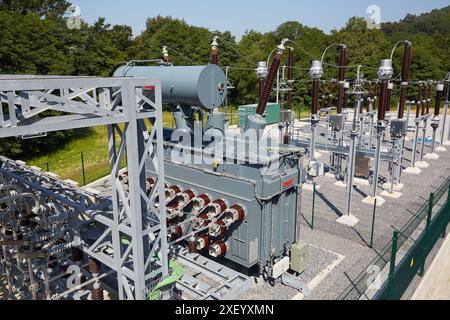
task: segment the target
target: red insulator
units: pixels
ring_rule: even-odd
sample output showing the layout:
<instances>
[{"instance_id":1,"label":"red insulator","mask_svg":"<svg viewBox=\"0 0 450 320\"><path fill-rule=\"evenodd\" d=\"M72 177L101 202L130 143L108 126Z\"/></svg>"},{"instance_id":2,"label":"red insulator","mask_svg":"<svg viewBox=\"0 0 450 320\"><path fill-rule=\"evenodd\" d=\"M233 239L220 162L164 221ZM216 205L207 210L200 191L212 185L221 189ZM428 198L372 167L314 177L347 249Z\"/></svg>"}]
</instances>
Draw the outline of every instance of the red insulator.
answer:
<instances>
[{"instance_id":1,"label":"red insulator","mask_svg":"<svg viewBox=\"0 0 450 320\"><path fill-rule=\"evenodd\" d=\"M177 238L181 238L184 234L185 230L184 231L184 226L180 225L181 226L176 227L175 231L175 235Z\"/></svg>"},{"instance_id":2,"label":"red insulator","mask_svg":"<svg viewBox=\"0 0 450 320\"><path fill-rule=\"evenodd\" d=\"M416 119L419 118L420 118L421 112L421 103L420 94L417 98L416 96Z\"/></svg>"},{"instance_id":3,"label":"red insulator","mask_svg":"<svg viewBox=\"0 0 450 320\"><path fill-rule=\"evenodd\" d=\"M256 113L261 116L263 116L266 110L266 108L277 74L283 55L282 51L279 50L275 55L275 56L270 69L266 80L265 83L262 95L261 95L260 99Z\"/></svg>"},{"instance_id":4,"label":"red insulator","mask_svg":"<svg viewBox=\"0 0 450 320\"><path fill-rule=\"evenodd\" d=\"M266 80L263 78L262 77L259 81L259 99L260 99L264 90L265 82Z\"/></svg>"},{"instance_id":5,"label":"red insulator","mask_svg":"<svg viewBox=\"0 0 450 320\"><path fill-rule=\"evenodd\" d=\"M319 93L320 81L319 79L315 79L313 80L312 93L312 99L311 114L313 115L317 115L319 111L318 110L318 101Z\"/></svg>"},{"instance_id":6,"label":"red insulator","mask_svg":"<svg viewBox=\"0 0 450 320\"><path fill-rule=\"evenodd\" d=\"M245 220L246 216L246 212L245 211L241 206L237 205L234 205L229 209L234 210L235 210L237 214L236 221L236 222L241 223Z\"/></svg>"},{"instance_id":7,"label":"red insulator","mask_svg":"<svg viewBox=\"0 0 450 320\"><path fill-rule=\"evenodd\" d=\"M214 205L215 204L219 205L219 212L220 210L219 214L223 213L227 208L227 205L225 201L221 199L217 199L219 200L214 201Z\"/></svg>"},{"instance_id":8,"label":"red insulator","mask_svg":"<svg viewBox=\"0 0 450 320\"><path fill-rule=\"evenodd\" d=\"M217 238L221 238L227 234L228 228L223 220L219 220L210 225L210 229L209 232L210 236Z\"/></svg>"},{"instance_id":9,"label":"red insulator","mask_svg":"<svg viewBox=\"0 0 450 320\"><path fill-rule=\"evenodd\" d=\"M205 250L209 250L210 245L210 241L209 236L205 234L206 235L201 235L197 241L197 250L200 251Z\"/></svg>"},{"instance_id":10,"label":"red insulator","mask_svg":"<svg viewBox=\"0 0 450 320\"><path fill-rule=\"evenodd\" d=\"M205 194L203 194L199 196L192 201L193 203L193 210L196 212L200 212L206 208L211 202L211 200L209 196Z\"/></svg>"},{"instance_id":11,"label":"red insulator","mask_svg":"<svg viewBox=\"0 0 450 320\"><path fill-rule=\"evenodd\" d=\"M211 64L219 65L219 61L218 50L217 48L212 48L211 53Z\"/></svg>"},{"instance_id":12,"label":"red insulator","mask_svg":"<svg viewBox=\"0 0 450 320\"><path fill-rule=\"evenodd\" d=\"M210 248L210 252L209 250L210 256L211 256L215 258L223 257L227 254L228 248L227 244L225 242L221 241L214 243Z\"/></svg>"}]
</instances>

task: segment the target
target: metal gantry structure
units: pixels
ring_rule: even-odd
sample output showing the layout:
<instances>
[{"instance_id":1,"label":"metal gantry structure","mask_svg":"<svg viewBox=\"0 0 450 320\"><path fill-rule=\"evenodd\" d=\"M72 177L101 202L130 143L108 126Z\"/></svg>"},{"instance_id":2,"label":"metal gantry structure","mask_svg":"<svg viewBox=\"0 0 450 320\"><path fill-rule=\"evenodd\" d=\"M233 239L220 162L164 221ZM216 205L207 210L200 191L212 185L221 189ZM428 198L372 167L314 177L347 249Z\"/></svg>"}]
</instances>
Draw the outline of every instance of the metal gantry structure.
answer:
<instances>
[{"instance_id":1,"label":"metal gantry structure","mask_svg":"<svg viewBox=\"0 0 450 320\"><path fill-rule=\"evenodd\" d=\"M0 76L0 138L15 137L38 137L57 131L107 125L112 189L112 199L102 199L98 204L90 201L95 196L86 191L65 185L43 173L26 174L29 170L24 166L12 168L10 163L3 161L2 173L27 186L72 208L75 215L86 217L102 225L104 232L94 243L84 243L79 235L75 235L72 246L77 247L109 268L117 274L119 299L145 300L154 283L169 275L166 218L166 204L162 196L158 207L154 205L157 193L164 194L163 124L161 89L160 80L145 78L108 78L33 76ZM149 194L146 179L146 161L152 161L157 171L156 187ZM127 158L129 190L125 190L120 180L121 163Z\"/></svg>"}]
</instances>

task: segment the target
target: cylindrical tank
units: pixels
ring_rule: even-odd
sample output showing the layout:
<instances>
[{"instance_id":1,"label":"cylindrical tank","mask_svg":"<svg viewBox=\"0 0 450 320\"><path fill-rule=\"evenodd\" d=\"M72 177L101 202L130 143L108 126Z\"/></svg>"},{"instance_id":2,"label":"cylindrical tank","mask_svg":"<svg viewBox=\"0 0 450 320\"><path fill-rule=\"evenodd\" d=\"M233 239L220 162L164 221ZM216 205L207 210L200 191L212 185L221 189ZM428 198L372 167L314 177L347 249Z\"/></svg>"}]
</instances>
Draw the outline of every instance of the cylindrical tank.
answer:
<instances>
[{"instance_id":1,"label":"cylindrical tank","mask_svg":"<svg viewBox=\"0 0 450 320\"><path fill-rule=\"evenodd\" d=\"M213 110L221 106L227 95L227 83L225 74L221 68L216 65L212 65L205 66L129 66L125 65L118 68L114 73L114 77L139 77L154 78L161 79L163 103L196 106L202 106L208 109Z\"/></svg>"}]
</instances>

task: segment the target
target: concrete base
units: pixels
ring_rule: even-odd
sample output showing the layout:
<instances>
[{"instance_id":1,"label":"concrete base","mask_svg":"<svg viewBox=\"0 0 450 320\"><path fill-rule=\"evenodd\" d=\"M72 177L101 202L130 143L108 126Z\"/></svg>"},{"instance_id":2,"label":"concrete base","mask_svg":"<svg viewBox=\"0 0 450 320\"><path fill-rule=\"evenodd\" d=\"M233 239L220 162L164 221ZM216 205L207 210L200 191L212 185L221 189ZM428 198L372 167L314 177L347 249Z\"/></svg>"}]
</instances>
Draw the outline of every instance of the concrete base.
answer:
<instances>
[{"instance_id":1,"label":"concrete base","mask_svg":"<svg viewBox=\"0 0 450 320\"><path fill-rule=\"evenodd\" d=\"M325 177L330 178L336 178L335 174L329 172L325 174Z\"/></svg>"},{"instance_id":2,"label":"concrete base","mask_svg":"<svg viewBox=\"0 0 450 320\"><path fill-rule=\"evenodd\" d=\"M439 160L440 156L438 154L434 153L428 153L430 154L426 154L424 157L425 160L433 160L431 161Z\"/></svg>"},{"instance_id":3,"label":"concrete base","mask_svg":"<svg viewBox=\"0 0 450 320\"><path fill-rule=\"evenodd\" d=\"M390 191L383 191L381 194L381 196L394 199L398 199L402 197L403 195L402 193L398 192L395 191L391 193Z\"/></svg>"},{"instance_id":4,"label":"concrete base","mask_svg":"<svg viewBox=\"0 0 450 320\"><path fill-rule=\"evenodd\" d=\"M416 162L416 167L422 169L426 169L430 167L430 165L428 163L423 161L423 162L418 161L420 162Z\"/></svg>"},{"instance_id":5,"label":"concrete base","mask_svg":"<svg viewBox=\"0 0 450 320\"><path fill-rule=\"evenodd\" d=\"M314 189L314 185L310 183L305 183L302 188L305 191L313 192ZM316 185L316 191L320 190L321 188L321 186L320 185Z\"/></svg>"},{"instance_id":6,"label":"concrete base","mask_svg":"<svg viewBox=\"0 0 450 320\"><path fill-rule=\"evenodd\" d=\"M403 172L406 174L417 175L419 175L423 172L422 171L420 168L416 167L410 167L406 169Z\"/></svg>"},{"instance_id":7,"label":"concrete base","mask_svg":"<svg viewBox=\"0 0 450 320\"><path fill-rule=\"evenodd\" d=\"M394 184L393 189L393 191L395 191L399 192L403 190L405 186L405 185L401 183L399 184ZM383 185L383 189L388 190L390 191L392 187L392 184L390 183L386 183Z\"/></svg>"},{"instance_id":8,"label":"concrete base","mask_svg":"<svg viewBox=\"0 0 450 320\"><path fill-rule=\"evenodd\" d=\"M373 196L369 196L361 201L363 202L362 203L370 205L373 207L375 204L375 199L377 200L377 207L379 207L383 206L386 202L386 200L380 196L372 197Z\"/></svg>"},{"instance_id":9,"label":"concrete base","mask_svg":"<svg viewBox=\"0 0 450 320\"><path fill-rule=\"evenodd\" d=\"M408 142L412 141L413 139L409 137L405 137L405 141Z\"/></svg>"},{"instance_id":10,"label":"concrete base","mask_svg":"<svg viewBox=\"0 0 450 320\"><path fill-rule=\"evenodd\" d=\"M368 186L370 185L369 180L365 179L355 178L354 180L354 184L358 186Z\"/></svg>"},{"instance_id":11,"label":"concrete base","mask_svg":"<svg viewBox=\"0 0 450 320\"><path fill-rule=\"evenodd\" d=\"M321 159L323 155L321 155L323 154L319 152L315 152L314 156L315 154L315 157L316 161L317 160Z\"/></svg>"},{"instance_id":12,"label":"concrete base","mask_svg":"<svg viewBox=\"0 0 450 320\"><path fill-rule=\"evenodd\" d=\"M343 183L345 182L339 181L334 184L334 185L341 188L347 188L347 184Z\"/></svg>"},{"instance_id":13,"label":"concrete base","mask_svg":"<svg viewBox=\"0 0 450 320\"><path fill-rule=\"evenodd\" d=\"M450 141L447 141L442 144L445 146L450 146Z\"/></svg>"},{"instance_id":14,"label":"concrete base","mask_svg":"<svg viewBox=\"0 0 450 320\"><path fill-rule=\"evenodd\" d=\"M449 151L444 147L442 146L438 147L434 150L437 152L440 152L441 153Z\"/></svg>"},{"instance_id":15,"label":"concrete base","mask_svg":"<svg viewBox=\"0 0 450 320\"><path fill-rule=\"evenodd\" d=\"M360 221L360 220L355 217L351 215L350 216L346 215L343 216L337 220L337 223L348 227L353 227L357 225Z\"/></svg>"}]
</instances>

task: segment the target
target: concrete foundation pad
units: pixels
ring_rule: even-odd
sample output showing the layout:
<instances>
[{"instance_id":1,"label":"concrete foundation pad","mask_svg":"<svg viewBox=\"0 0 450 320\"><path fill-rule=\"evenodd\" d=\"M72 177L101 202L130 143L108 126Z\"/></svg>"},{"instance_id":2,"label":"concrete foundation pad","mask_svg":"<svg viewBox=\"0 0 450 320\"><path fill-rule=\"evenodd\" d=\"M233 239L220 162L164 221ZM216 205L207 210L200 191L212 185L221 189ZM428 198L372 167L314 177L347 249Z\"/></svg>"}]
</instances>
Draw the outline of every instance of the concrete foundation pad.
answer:
<instances>
[{"instance_id":1,"label":"concrete foundation pad","mask_svg":"<svg viewBox=\"0 0 450 320\"><path fill-rule=\"evenodd\" d=\"M363 202L362 203L370 205L373 207L375 204L375 199L377 200L377 207L379 207L383 206L386 202L386 200L380 196L372 197L373 196L369 196L361 201Z\"/></svg>"},{"instance_id":2,"label":"concrete foundation pad","mask_svg":"<svg viewBox=\"0 0 450 320\"><path fill-rule=\"evenodd\" d=\"M360 221L360 220L355 217L351 215L350 216L346 215L343 216L337 220L337 223L348 227L353 227L357 225Z\"/></svg>"},{"instance_id":3,"label":"concrete foundation pad","mask_svg":"<svg viewBox=\"0 0 450 320\"><path fill-rule=\"evenodd\" d=\"M354 179L354 184L358 186L368 186L370 185L369 180L365 179L357 178Z\"/></svg>"},{"instance_id":4,"label":"concrete foundation pad","mask_svg":"<svg viewBox=\"0 0 450 320\"><path fill-rule=\"evenodd\" d=\"M393 191L399 192L403 190L405 186L405 185L401 183L399 184L394 184L393 189ZM390 183L386 183L383 185L383 189L387 190L391 190L392 186L392 184Z\"/></svg>"},{"instance_id":5,"label":"concrete foundation pad","mask_svg":"<svg viewBox=\"0 0 450 320\"><path fill-rule=\"evenodd\" d=\"M347 188L347 184L343 183L345 182L339 181L334 184L334 185L341 188Z\"/></svg>"},{"instance_id":6,"label":"concrete foundation pad","mask_svg":"<svg viewBox=\"0 0 450 320\"><path fill-rule=\"evenodd\" d=\"M302 188L305 191L313 192L314 189L314 185L310 183L305 183ZM320 185L316 185L316 191L320 190L321 188L321 186Z\"/></svg>"},{"instance_id":7,"label":"concrete foundation pad","mask_svg":"<svg viewBox=\"0 0 450 320\"><path fill-rule=\"evenodd\" d=\"M315 152L315 159L317 160L321 159L323 155L321 155L323 154L319 152Z\"/></svg>"},{"instance_id":8,"label":"concrete foundation pad","mask_svg":"<svg viewBox=\"0 0 450 320\"><path fill-rule=\"evenodd\" d=\"M450 146L450 141L446 141L448 142L444 142L443 145L446 146Z\"/></svg>"},{"instance_id":9,"label":"concrete foundation pad","mask_svg":"<svg viewBox=\"0 0 450 320\"><path fill-rule=\"evenodd\" d=\"M422 171L420 168L416 167L410 167L406 169L403 172L406 174L417 175L419 175L423 172Z\"/></svg>"},{"instance_id":10,"label":"concrete foundation pad","mask_svg":"<svg viewBox=\"0 0 450 320\"><path fill-rule=\"evenodd\" d=\"M398 199L402 197L403 195L402 193L398 192L395 191L391 193L390 191L383 191L381 194L381 196L394 199Z\"/></svg>"},{"instance_id":11,"label":"concrete foundation pad","mask_svg":"<svg viewBox=\"0 0 450 320\"><path fill-rule=\"evenodd\" d=\"M337 177L333 174L328 172L328 173L325 174L325 177L330 178L335 178Z\"/></svg>"},{"instance_id":12,"label":"concrete foundation pad","mask_svg":"<svg viewBox=\"0 0 450 320\"><path fill-rule=\"evenodd\" d=\"M447 148L446 148L442 146L438 147L434 150L437 152L443 153L448 151Z\"/></svg>"},{"instance_id":13,"label":"concrete foundation pad","mask_svg":"<svg viewBox=\"0 0 450 320\"><path fill-rule=\"evenodd\" d=\"M426 169L430 167L430 165L428 163L423 161L423 162L418 161L420 162L416 162L416 167L422 169Z\"/></svg>"},{"instance_id":14,"label":"concrete foundation pad","mask_svg":"<svg viewBox=\"0 0 450 320\"><path fill-rule=\"evenodd\" d=\"M429 160L439 160L440 158L440 156L438 154L434 153L428 153L430 154L426 154L424 157L424 159Z\"/></svg>"}]
</instances>

